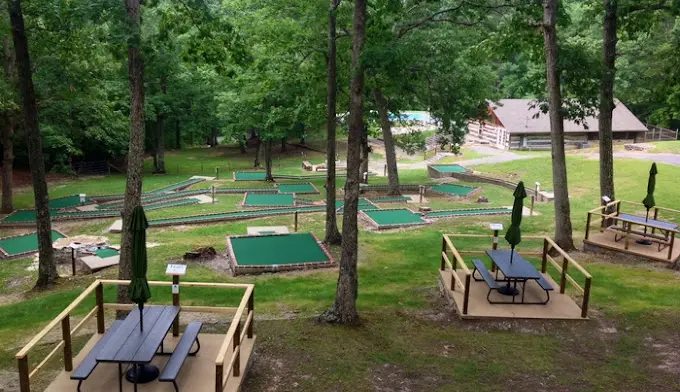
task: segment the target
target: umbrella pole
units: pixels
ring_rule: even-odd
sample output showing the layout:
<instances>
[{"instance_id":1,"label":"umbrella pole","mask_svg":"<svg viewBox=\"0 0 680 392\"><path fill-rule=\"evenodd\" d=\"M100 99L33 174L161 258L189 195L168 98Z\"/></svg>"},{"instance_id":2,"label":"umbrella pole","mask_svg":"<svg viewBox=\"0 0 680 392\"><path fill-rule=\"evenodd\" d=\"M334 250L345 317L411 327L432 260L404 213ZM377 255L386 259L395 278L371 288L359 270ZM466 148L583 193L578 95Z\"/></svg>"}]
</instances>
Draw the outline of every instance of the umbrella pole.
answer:
<instances>
[{"instance_id":1,"label":"umbrella pole","mask_svg":"<svg viewBox=\"0 0 680 392\"><path fill-rule=\"evenodd\" d=\"M641 245L652 245L652 241L651 241L646 237L647 233L647 228L646 224L648 223L649 213L649 209L647 209L647 212L645 222L644 235L642 239L638 239L636 242Z\"/></svg>"},{"instance_id":2,"label":"umbrella pole","mask_svg":"<svg viewBox=\"0 0 680 392\"><path fill-rule=\"evenodd\" d=\"M141 303L138 305L140 316L140 330L143 331L143 303Z\"/></svg>"}]
</instances>

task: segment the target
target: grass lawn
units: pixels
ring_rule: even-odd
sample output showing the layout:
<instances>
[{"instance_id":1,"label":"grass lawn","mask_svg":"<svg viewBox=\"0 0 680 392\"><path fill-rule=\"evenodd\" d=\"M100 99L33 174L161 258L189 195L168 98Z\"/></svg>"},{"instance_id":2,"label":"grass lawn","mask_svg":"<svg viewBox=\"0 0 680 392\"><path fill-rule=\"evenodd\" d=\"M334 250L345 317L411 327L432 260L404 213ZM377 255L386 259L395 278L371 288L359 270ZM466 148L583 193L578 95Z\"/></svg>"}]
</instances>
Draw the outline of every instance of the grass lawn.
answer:
<instances>
[{"instance_id":1,"label":"grass lawn","mask_svg":"<svg viewBox=\"0 0 680 392\"><path fill-rule=\"evenodd\" d=\"M591 320L579 322L537 321L460 321L439 296L437 286L441 233L458 232L488 234L489 222L509 223L509 215L445 219L428 226L385 232L368 231L362 226L360 234L358 306L363 322L354 328L319 325L311 319L332 304L337 284L337 269L233 277L208 263L190 263L185 280L215 282L251 282L256 284L256 354L244 391L496 391L500 388L522 391L676 391L679 382L680 312L680 274L661 265L576 253L575 257L592 273ZM0 390L16 390L16 366L13 357L22 345L66 306L95 278L91 274L61 280L54 289L44 292L30 291L37 273L27 270L29 258L0 262ZM225 248L225 235L245 235L247 226L293 226L293 216L278 216L269 218L207 225L157 228L148 231L148 241L161 244L148 250L150 280L168 280L164 273L168 260L176 260L186 251L203 246L213 246L221 253ZM241 156L236 149L199 149L168 153L168 176L145 176L144 190L150 190L185 180L190 176L220 165L220 179L195 185L197 189L215 184L221 187L264 187L262 182L232 182L230 170L249 168L251 156ZM570 154L568 164L573 223L577 239L582 238L587 210L599 204L598 161ZM553 188L549 155L495 165L478 166L476 170L529 184L540 181L545 189ZM630 160L616 160L617 197L639 202L645 195L649 164ZM125 185L123 176L67 180L50 186L51 198L79 193L121 193ZM186 206L149 211L148 219L240 210L243 195L218 195L218 203ZM184 289L182 304L222 306L236 306L238 295L202 288ZM659 164L657 204L674 207L677 199L674 181L680 174L680 168ZM553 234L553 204L541 203L535 207L541 215L523 219L523 234ZM68 234L101 234L114 219L58 224L54 227ZM480 187L490 202L485 208L512 205L511 191L488 184L463 184ZM473 200L454 200L443 196L427 195L432 209L480 208ZM300 215L300 230L324 238L324 213ZM281 154L279 172L301 174L299 150ZM430 183L425 169L400 171L401 183ZM41 391L60 366L57 359L36 382L34 390ZM152 288L152 303L169 303L171 295L168 288ZM30 207L33 203L28 189L17 190L16 207ZM88 301L75 312L76 317L84 315L94 304ZM97 273L97 277L116 278L116 268ZM383 208L413 208L413 204L389 203ZM54 344L38 346L36 354L46 354ZM106 301L114 301L115 291L109 287L105 292ZM330 253L339 261L341 249L331 246ZM223 331L211 318L206 329ZM374 177L371 184L385 184L386 178ZM3 237L20 231L0 228ZM323 178L311 182L323 192ZM322 200L324 195L304 195L305 199ZM42 355L34 355L30 362L35 365ZM119 242L116 235L107 234L113 243ZM317 160L323 154L310 152ZM180 165L179 175L172 170ZM463 247L475 244L460 242Z\"/></svg>"},{"instance_id":2,"label":"grass lawn","mask_svg":"<svg viewBox=\"0 0 680 392\"><path fill-rule=\"evenodd\" d=\"M680 154L680 141L664 141L662 142L657 142L649 143L655 146L654 148L649 150L648 152L653 153L667 153Z\"/></svg>"},{"instance_id":3,"label":"grass lawn","mask_svg":"<svg viewBox=\"0 0 680 392\"><path fill-rule=\"evenodd\" d=\"M462 148L461 151L462 155L453 156L449 156L442 159L436 162L439 164L457 163L457 162L469 160L481 158L488 156L488 155L478 152L472 149L466 148Z\"/></svg>"}]
</instances>

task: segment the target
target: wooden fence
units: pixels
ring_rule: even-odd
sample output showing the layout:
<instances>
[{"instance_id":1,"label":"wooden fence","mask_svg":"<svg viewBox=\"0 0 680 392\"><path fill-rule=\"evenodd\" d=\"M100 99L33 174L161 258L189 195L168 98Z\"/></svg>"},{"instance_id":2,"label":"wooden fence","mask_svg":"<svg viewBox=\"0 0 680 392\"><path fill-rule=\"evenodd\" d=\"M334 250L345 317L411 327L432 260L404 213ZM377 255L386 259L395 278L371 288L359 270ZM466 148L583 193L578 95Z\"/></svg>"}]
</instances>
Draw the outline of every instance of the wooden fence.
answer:
<instances>
[{"instance_id":1,"label":"wooden fence","mask_svg":"<svg viewBox=\"0 0 680 392\"><path fill-rule=\"evenodd\" d=\"M547 273L547 267L549 263L559 274L560 293L565 295L568 283L582 297L581 308L581 317L586 318L588 314L589 301L592 277L583 267L574 260L549 237L541 236L522 236L523 240L538 240L543 242L543 250L523 250L521 255L542 257L541 273ZM463 294L463 306L462 311L463 315L468 315L470 288L472 273L461 255L484 255L488 247L483 250L458 250L454 244L452 238L465 239L486 239L492 248L496 250L497 244L494 240L495 236L468 234L443 234L440 271L451 271L450 291L460 290ZM584 277L583 285L576 281L568 272L572 268L578 270ZM462 271L463 279L459 276L458 271ZM557 259L561 257L561 262Z\"/></svg>"},{"instance_id":2,"label":"wooden fence","mask_svg":"<svg viewBox=\"0 0 680 392\"><path fill-rule=\"evenodd\" d=\"M69 305L34 337L15 355L19 372L20 392L30 392L30 382L44 367L53 358L62 350L64 370L68 372L73 370L73 357L72 338L91 318L96 316L97 334L105 334L105 310L131 310L134 304L104 303L104 285L130 285L130 280L96 280L87 288ZM189 306L180 304L180 293L173 293L172 306L180 306L180 313L185 312L202 312L226 314L234 314L215 362L215 392L222 392L231 378L240 376L241 361L240 352L241 344L245 339L253 339L254 297L254 284L238 284L191 282L182 282L180 287L207 287L219 289L237 289L245 290L238 307ZM29 354L57 325L61 325L62 339L31 371L29 367ZM71 328L71 314L94 292L96 304L75 326ZM149 286L171 286L180 283L177 276L172 282L158 281L150 281ZM173 337L179 335L179 315L172 326ZM226 357L230 347L232 347L231 356Z\"/></svg>"},{"instance_id":3,"label":"wooden fence","mask_svg":"<svg viewBox=\"0 0 680 392\"><path fill-rule=\"evenodd\" d=\"M673 141L678 140L678 130L669 129L649 124L647 124L647 132L645 132L644 139L645 142L658 141Z\"/></svg>"}]
</instances>

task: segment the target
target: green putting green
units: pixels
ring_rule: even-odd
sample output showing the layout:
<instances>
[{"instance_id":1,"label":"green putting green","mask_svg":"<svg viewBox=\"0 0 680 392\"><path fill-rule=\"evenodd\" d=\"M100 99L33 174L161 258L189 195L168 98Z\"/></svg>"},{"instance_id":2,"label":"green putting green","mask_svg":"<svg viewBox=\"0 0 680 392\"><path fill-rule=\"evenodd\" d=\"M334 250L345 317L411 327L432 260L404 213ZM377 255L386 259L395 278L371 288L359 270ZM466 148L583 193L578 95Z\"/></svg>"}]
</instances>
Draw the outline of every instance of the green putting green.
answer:
<instances>
[{"instance_id":1,"label":"green putting green","mask_svg":"<svg viewBox=\"0 0 680 392\"><path fill-rule=\"evenodd\" d=\"M317 188L313 184L309 183L300 183L296 184L278 184L276 187L280 193L285 194L285 193L306 194L318 194L319 192Z\"/></svg>"},{"instance_id":2,"label":"green putting green","mask_svg":"<svg viewBox=\"0 0 680 392\"><path fill-rule=\"evenodd\" d=\"M35 222L36 218L35 211L31 210L17 210L12 213L4 218L1 223L16 223Z\"/></svg>"},{"instance_id":3,"label":"green putting green","mask_svg":"<svg viewBox=\"0 0 680 392\"><path fill-rule=\"evenodd\" d=\"M459 165L453 164L449 165L430 165L433 169L442 173L463 173L467 172L467 169Z\"/></svg>"},{"instance_id":4,"label":"green putting green","mask_svg":"<svg viewBox=\"0 0 680 392\"><path fill-rule=\"evenodd\" d=\"M441 184L431 188L432 193L433 192L455 196L466 196L476 190L476 188L465 186L453 184Z\"/></svg>"},{"instance_id":5,"label":"green putting green","mask_svg":"<svg viewBox=\"0 0 680 392\"><path fill-rule=\"evenodd\" d=\"M50 209L60 209L71 208L76 207L81 205L80 200L80 195L72 195L66 197L58 198L50 200L49 205ZM85 204L89 204L93 201L87 198L85 200Z\"/></svg>"},{"instance_id":6,"label":"green putting green","mask_svg":"<svg viewBox=\"0 0 680 392\"><path fill-rule=\"evenodd\" d=\"M378 228L391 228L405 226L409 226L426 224L427 222L423 220L422 216L407 209L389 209L385 210L366 210L362 212L372 221L371 223Z\"/></svg>"},{"instance_id":7,"label":"green putting green","mask_svg":"<svg viewBox=\"0 0 680 392\"><path fill-rule=\"evenodd\" d=\"M378 209L380 208L376 206L371 203L366 199L364 198L360 198L358 202L358 210L360 211ZM344 212L344 200L336 200L336 210L340 213Z\"/></svg>"},{"instance_id":8,"label":"green putting green","mask_svg":"<svg viewBox=\"0 0 680 392\"><path fill-rule=\"evenodd\" d=\"M148 221L150 226L169 226L177 224L200 224L214 222L258 218L279 215L292 214L296 212L302 213L319 212L325 212L325 206L306 206L304 207L294 207L267 209L262 209L246 211L236 211L224 213L209 214L153 220Z\"/></svg>"},{"instance_id":9,"label":"green putting green","mask_svg":"<svg viewBox=\"0 0 680 392\"><path fill-rule=\"evenodd\" d=\"M20 255L34 253L38 251L38 246L37 233L34 232L30 234L0 239L0 248L3 253L2 257L12 257ZM65 236L58 232L59 231L52 230L52 242Z\"/></svg>"},{"instance_id":10,"label":"green putting green","mask_svg":"<svg viewBox=\"0 0 680 392\"><path fill-rule=\"evenodd\" d=\"M99 249L95 252L96 256L100 257L101 259L116 256L120 255L118 251L112 248L102 248L100 249Z\"/></svg>"},{"instance_id":11,"label":"green putting green","mask_svg":"<svg viewBox=\"0 0 680 392\"><path fill-rule=\"evenodd\" d=\"M244 198L243 205L245 207L252 207L285 206L294 206L295 202L294 195L290 194L268 194L246 193Z\"/></svg>"},{"instance_id":12,"label":"green putting green","mask_svg":"<svg viewBox=\"0 0 680 392\"><path fill-rule=\"evenodd\" d=\"M277 189L273 187L268 188L262 187L255 187L253 188L216 188L216 193L236 194L240 193L242 194L247 192L254 193L278 193Z\"/></svg>"},{"instance_id":13,"label":"green putting green","mask_svg":"<svg viewBox=\"0 0 680 392\"><path fill-rule=\"evenodd\" d=\"M232 263L237 266L268 266L313 263L330 263L330 258L311 233L296 233L292 234L245 236L228 236L228 244L232 259Z\"/></svg>"},{"instance_id":14,"label":"green putting green","mask_svg":"<svg viewBox=\"0 0 680 392\"><path fill-rule=\"evenodd\" d=\"M190 179L177 183L169 185L165 187L150 191L148 194L153 194L164 193L177 190L186 188L200 182L204 181L204 179L194 178L196 179Z\"/></svg>"},{"instance_id":15,"label":"green putting green","mask_svg":"<svg viewBox=\"0 0 680 392\"><path fill-rule=\"evenodd\" d=\"M383 197L378 197L367 199L372 203L405 203L411 200L411 198L406 196L387 196Z\"/></svg>"},{"instance_id":16,"label":"green putting green","mask_svg":"<svg viewBox=\"0 0 680 392\"><path fill-rule=\"evenodd\" d=\"M233 172L233 179L236 181L264 181L266 178L266 173L263 171L254 171L250 172L244 171Z\"/></svg>"},{"instance_id":17,"label":"green putting green","mask_svg":"<svg viewBox=\"0 0 680 392\"><path fill-rule=\"evenodd\" d=\"M483 215L506 214L510 214L513 210L510 208L502 208L490 208L468 209L448 210L444 210L428 212L426 215L427 218L435 218L455 216L468 216Z\"/></svg>"}]
</instances>

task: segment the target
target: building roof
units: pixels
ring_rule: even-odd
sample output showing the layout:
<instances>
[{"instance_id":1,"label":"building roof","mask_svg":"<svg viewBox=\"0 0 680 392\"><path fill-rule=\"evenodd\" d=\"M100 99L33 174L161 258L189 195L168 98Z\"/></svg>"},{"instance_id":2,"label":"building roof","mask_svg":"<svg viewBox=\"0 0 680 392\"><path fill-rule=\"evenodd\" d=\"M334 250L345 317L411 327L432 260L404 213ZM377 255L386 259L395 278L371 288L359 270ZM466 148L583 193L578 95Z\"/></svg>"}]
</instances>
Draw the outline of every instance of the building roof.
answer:
<instances>
[{"instance_id":1,"label":"building roof","mask_svg":"<svg viewBox=\"0 0 680 392\"><path fill-rule=\"evenodd\" d=\"M490 109L501 124L510 134L545 133L550 132L550 125L548 113L542 113L538 107L530 108L536 101L528 99L503 99L497 102L493 102L489 104ZM646 126L620 101L615 100L615 108L613 112L612 127L614 132L639 132L647 130ZM598 132L598 120L597 115L585 118L588 130L583 123L577 124L576 122L565 119L564 123L565 133Z\"/></svg>"}]
</instances>

